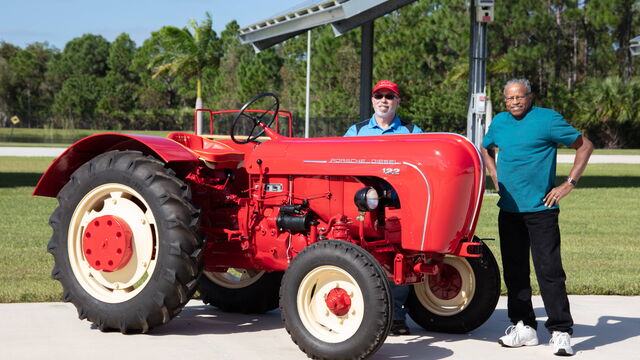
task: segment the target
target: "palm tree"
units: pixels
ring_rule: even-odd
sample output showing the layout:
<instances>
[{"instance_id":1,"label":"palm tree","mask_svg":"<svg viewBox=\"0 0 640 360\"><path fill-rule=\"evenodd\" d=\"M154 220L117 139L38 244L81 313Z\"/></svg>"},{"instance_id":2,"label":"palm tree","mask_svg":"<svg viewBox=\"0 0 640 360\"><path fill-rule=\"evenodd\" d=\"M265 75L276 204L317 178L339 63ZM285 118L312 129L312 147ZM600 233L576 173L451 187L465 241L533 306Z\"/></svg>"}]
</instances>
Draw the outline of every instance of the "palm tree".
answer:
<instances>
[{"instance_id":1,"label":"palm tree","mask_svg":"<svg viewBox=\"0 0 640 360\"><path fill-rule=\"evenodd\" d=\"M593 79L587 82L578 101L578 109L576 118L583 127L597 131L606 148L618 148L625 144L624 127L640 120L640 78L633 78L626 82L618 76L611 76L604 79Z\"/></svg>"},{"instance_id":2,"label":"palm tree","mask_svg":"<svg viewBox=\"0 0 640 360\"><path fill-rule=\"evenodd\" d=\"M166 26L158 31L158 45L159 51L151 61L149 66L153 72L153 78L164 75L182 77L186 80L196 76L197 84L197 92L196 109L202 108L202 80L204 69L208 67L218 67L221 55L219 40L215 32L212 28L212 21L210 13L206 11L205 20L200 23L192 19L189 28L185 27L181 29L171 26ZM198 112L198 132L202 132L202 114Z\"/></svg>"}]
</instances>

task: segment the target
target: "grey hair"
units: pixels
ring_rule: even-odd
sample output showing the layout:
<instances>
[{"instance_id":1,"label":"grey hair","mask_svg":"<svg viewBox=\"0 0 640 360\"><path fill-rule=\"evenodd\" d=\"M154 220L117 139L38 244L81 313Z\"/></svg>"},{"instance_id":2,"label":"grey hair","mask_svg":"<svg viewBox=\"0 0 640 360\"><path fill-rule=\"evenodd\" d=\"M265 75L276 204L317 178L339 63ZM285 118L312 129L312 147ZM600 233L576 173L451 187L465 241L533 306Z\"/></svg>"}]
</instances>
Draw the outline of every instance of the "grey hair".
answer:
<instances>
[{"instance_id":1,"label":"grey hair","mask_svg":"<svg viewBox=\"0 0 640 360\"><path fill-rule=\"evenodd\" d=\"M504 87L503 94L504 95L506 95L506 91L509 86L513 84L521 84L525 86L527 94L531 93L531 88L529 80L524 78L514 78L506 82Z\"/></svg>"}]
</instances>

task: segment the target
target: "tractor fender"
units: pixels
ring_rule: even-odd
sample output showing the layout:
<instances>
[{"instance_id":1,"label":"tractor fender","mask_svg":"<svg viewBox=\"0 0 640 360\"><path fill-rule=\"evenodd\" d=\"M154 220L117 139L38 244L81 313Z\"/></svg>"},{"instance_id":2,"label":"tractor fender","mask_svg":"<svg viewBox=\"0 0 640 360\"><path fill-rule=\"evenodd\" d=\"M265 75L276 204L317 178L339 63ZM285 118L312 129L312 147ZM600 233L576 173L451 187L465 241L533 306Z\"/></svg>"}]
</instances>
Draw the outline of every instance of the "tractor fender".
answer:
<instances>
[{"instance_id":1,"label":"tractor fender","mask_svg":"<svg viewBox=\"0 0 640 360\"><path fill-rule=\"evenodd\" d=\"M34 190L32 195L55 197L63 186L68 182L72 173L83 164L100 154L114 150L132 150L139 151L146 155L151 155L166 163L179 174L187 172L198 163L198 156L188 149L175 141L165 138L156 136L112 133L104 133L90 136L82 139L72 145L54 161L40 179Z\"/></svg>"}]
</instances>

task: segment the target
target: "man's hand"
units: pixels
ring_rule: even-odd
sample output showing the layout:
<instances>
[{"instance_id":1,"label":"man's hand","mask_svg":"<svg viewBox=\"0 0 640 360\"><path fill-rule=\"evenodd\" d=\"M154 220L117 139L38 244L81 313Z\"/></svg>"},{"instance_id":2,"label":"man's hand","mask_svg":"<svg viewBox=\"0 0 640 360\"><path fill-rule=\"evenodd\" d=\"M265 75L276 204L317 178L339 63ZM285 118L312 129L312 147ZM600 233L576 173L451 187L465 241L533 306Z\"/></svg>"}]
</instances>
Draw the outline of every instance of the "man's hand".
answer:
<instances>
[{"instance_id":1,"label":"man's hand","mask_svg":"<svg viewBox=\"0 0 640 360\"><path fill-rule=\"evenodd\" d=\"M567 195L573 190L574 187L575 186L568 182L564 182L563 184L552 189L543 199L545 206L551 207L559 203L560 200Z\"/></svg>"},{"instance_id":2,"label":"man's hand","mask_svg":"<svg viewBox=\"0 0 640 360\"><path fill-rule=\"evenodd\" d=\"M584 136L580 135L571 146L572 148L576 149L576 154L573 166L569 174L569 177L577 181L580 177L585 169L593 149L593 144ZM545 206L551 207L559 203L559 201L573 190L574 185L568 182L565 182L558 186L552 189L543 199Z\"/></svg>"}]
</instances>

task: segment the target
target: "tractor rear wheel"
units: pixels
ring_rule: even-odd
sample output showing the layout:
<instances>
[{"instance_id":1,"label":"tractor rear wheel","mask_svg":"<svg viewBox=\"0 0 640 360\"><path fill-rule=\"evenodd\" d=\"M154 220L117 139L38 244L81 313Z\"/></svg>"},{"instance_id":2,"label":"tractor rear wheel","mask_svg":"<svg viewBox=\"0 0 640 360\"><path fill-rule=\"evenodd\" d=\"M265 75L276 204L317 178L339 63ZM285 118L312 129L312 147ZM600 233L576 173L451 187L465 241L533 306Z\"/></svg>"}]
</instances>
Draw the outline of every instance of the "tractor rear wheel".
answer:
<instances>
[{"instance_id":1,"label":"tractor rear wheel","mask_svg":"<svg viewBox=\"0 0 640 360\"><path fill-rule=\"evenodd\" d=\"M224 272L212 272L204 271L198 283L198 289L204 303L217 307L226 312L255 313L262 313L278 308L280 283L283 275L281 271L268 273L264 271L231 268Z\"/></svg>"},{"instance_id":2,"label":"tractor rear wheel","mask_svg":"<svg viewBox=\"0 0 640 360\"><path fill-rule=\"evenodd\" d=\"M47 248L56 261L51 275L62 283L64 301L74 303L80 318L93 322L101 330L117 329L122 332L146 332L153 327L167 322L180 312L195 290L202 266L201 254L202 242L196 234L198 211L190 204L190 188L159 160L133 151L112 151L97 156L77 169L58 195L59 205L50 218L53 234Z\"/></svg>"},{"instance_id":3,"label":"tractor rear wheel","mask_svg":"<svg viewBox=\"0 0 640 360\"><path fill-rule=\"evenodd\" d=\"M500 277L498 265L489 248L483 243L482 257L466 258L451 256L445 257L444 263L440 268L440 274L427 276L424 282L412 286L407 303L410 317L426 330L450 333L466 333L482 325L491 315L495 309L500 295Z\"/></svg>"},{"instance_id":4,"label":"tractor rear wheel","mask_svg":"<svg viewBox=\"0 0 640 360\"><path fill-rule=\"evenodd\" d=\"M390 290L385 272L373 256L358 246L342 241L326 240L308 246L293 259L283 278L280 294L280 308L285 327L295 343L310 357L316 359L363 359L376 352L385 340L390 329L392 312Z\"/></svg>"}]
</instances>

